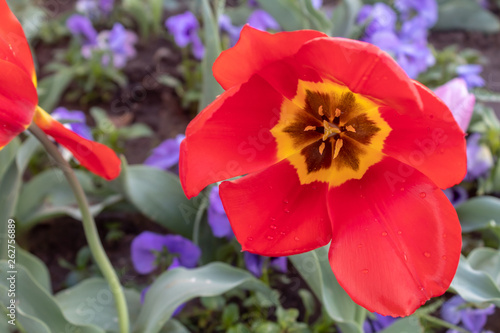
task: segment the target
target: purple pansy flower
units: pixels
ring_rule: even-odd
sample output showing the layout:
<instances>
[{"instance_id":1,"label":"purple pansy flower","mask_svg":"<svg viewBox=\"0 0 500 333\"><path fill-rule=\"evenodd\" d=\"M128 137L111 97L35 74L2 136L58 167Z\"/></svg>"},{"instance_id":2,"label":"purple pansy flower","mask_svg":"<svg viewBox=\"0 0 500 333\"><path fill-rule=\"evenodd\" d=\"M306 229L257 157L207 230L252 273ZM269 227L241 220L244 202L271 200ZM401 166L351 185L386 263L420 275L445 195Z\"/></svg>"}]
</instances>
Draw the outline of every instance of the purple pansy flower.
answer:
<instances>
[{"instance_id":1,"label":"purple pansy flower","mask_svg":"<svg viewBox=\"0 0 500 333\"><path fill-rule=\"evenodd\" d=\"M474 108L475 102L475 95L468 92L465 80L461 78L456 78L435 89L436 95L441 98L450 109L455 119L463 131L466 132L470 122Z\"/></svg>"},{"instance_id":2,"label":"purple pansy flower","mask_svg":"<svg viewBox=\"0 0 500 333\"><path fill-rule=\"evenodd\" d=\"M241 30L242 30L242 26L236 26L232 24L231 19L228 15L224 14L219 16L219 28L229 36L229 46L231 47L235 45L239 38Z\"/></svg>"},{"instance_id":3,"label":"purple pansy flower","mask_svg":"<svg viewBox=\"0 0 500 333\"><path fill-rule=\"evenodd\" d=\"M95 45L97 42L97 33L92 24L89 18L85 16L77 14L73 14L75 15L70 16L66 22L66 25L72 34L76 36L84 37L83 45Z\"/></svg>"},{"instance_id":4,"label":"purple pansy flower","mask_svg":"<svg viewBox=\"0 0 500 333\"><path fill-rule=\"evenodd\" d=\"M263 272L265 256L262 256L248 252L244 252L244 259L246 268L256 277L261 277ZM274 269L283 273L287 273L287 257L278 257L270 259L269 266Z\"/></svg>"},{"instance_id":5,"label":"purple pansy flower","mask_svg":"<svg viewBox=\"0 0 500 333\"><path fill-rule=\"evenodd\" d=\"M116 68L123 68L126 64L127 60L136 56L136 51L134 46L138 39L136 34L125 29L123 25L119 23L115 23L111 31L104 31L99 34L98 38L102 43L102 49L107 49L111 52L113 59L113 66ZM107 57L103 57L103 64L106 65L109 63L109 56Z\"/></svg>"},{"instance_id":6,"label":"purple pansy flower","mask_svg":"<svg viewBox=\"0 0 500 333\"><path fill-rule=\"evenodd\" d=\"M389 31L394 32L397 20L397 16L395 12L387 5L383 3L376 3L373 5L364 5L360 10L357 20L358 24L367 24L365 31L365 39L369 40L372 35L377 32L384 31Z\"/></svg>"},{"instance_id":7,"label":"purple pansy flower","mask_svg":"<svg viewBox=\"0 0 500 333\"><path fill-rule=\"evenodd\" d=\"M316 10L317 8L317 10L321 8L323 4L323 0L311 0L312 5Z\"/></svg>"},{"instance_id":8,"label":"purple pansy flower","mask_svg":"<svg viewBox=\"0 0 500 333\"><path fill-rule=\"evenodd\" d=\"M261 9L256 9L249 17L247 21L249 25L256 29L264 31L271 30L280 30L280 27L276 20L267 12Z\"/></svg>"},{"instance_id":9,"label":"purple pansy flower","mask_svg":"<svg viewBox=\"0 0 500 333\"><path fill-rule=\"evenodd\" d=\"M403 21L409 20L410 18L415 17L421 18L425 21L425 25L429 28L433 26L436 22L438 17L438 6L436 0L395 0L395 6L399 11L401 13L401 17Z\"/></svg>"},{"instance_id":10,"label":"purple pansy flower","mask_svg":"<svg viewBox=\"0 0 500 333\"><path fill-rule=\"evenodd\" d=\"M224 210L219 194L219 186L214 186L211 190L209 197L209 205L207 214L208 222L210 226L215 237L231 239L234 237L234 234L227 216Z\"/></svg>"},{"instance_id":11,"label":"purple pansy flower","mask_svg":"<svg viewBox=\"0 0 500 333\"><path fill-rule=\"evenodd\" d=\"M397 318L392 317L388 316L384 316L377 313L374 313L375 317L374 319L370 318L366 319L363 325L363 329L364 333L375 333L383 330L393 324L397 319Z\"/></svg>"},{"instance_id":12,"label":"purple pansy flower","mask_svg":"<svg viewBox=\"0 0 500 333\"><path fill-rule=\"evenodd\" d=\"M467 174L465 179L470 181L476 179L481 176L485 174L490 170L493 165L493 158L490 149L485 145L480 143L481 135L478 133L472 133L467 140Z\"/></svg>"},{"instance_id":13,"label":"purple pansy flower","mask_svg":"<svg viewBox=\"0 0 500 333\"><path fill-rule=\"evenodd\" d=\"M205 50L200 38L198 35L199 28L199 24L197 19L193 13L189 11L185 11L187 12L177 15L173 16L167 19L165 23L166 27L173 36L176 44L180 47L183 48L192 43L192 52L196 59L200 60L203 58Z\"/></svg>"},{"instance_id":14,"label":"purple pansy flower","mask_svg":"<svg viewBox=\"0 0 500 333\"><path fill-rule=\"evenodd\" d=\"M164 141L152 151L151 155L147 158L144 164L161 169L166 170L178 164L179 160L180 145L185 137L182 133L172 139L168 139Z\"/></svg>"},{"instance_id":15,"label":"purple pansy flower","mask_svg":"<svg viewBox=\"0 0 500 333\"><path fill-rule=\"evenodd\" d=\"M465 65L461 65L456 68L457 74L466 81L468 88L471 89L477 87L481 87L485 85L484 79L479 75L483 69L481 65L477 64L467 64Z\"/></svg>"},{"instance_id":16,"label":"purple pansy flower","mask_svg":"<svg viewBox=\"0 0 500 333\"><path fill-rule=\"evenodd\" d=\"M78 0L75 6L77 11L91 18L99 17L103 15L109 15L113 8L114 0Z\"/></svg>"},{"instance_id":17,"label":"purple pansy flower","mask_svg":"<svg viewBox=\"0 0 500 333\"><path fill-rule=\"evenodd\" d=\"M157 266L157 253L167 249L169 253L173 254L177 256L172 263L171 268L181 266L189 268L195 267L201 255L201 249L189 240L178 235L163 235L147 231L140 233L132 242L131 249L131 256L133 265L136 271L141 274L147 274L153 271Z\"/></svg>"},{"instance_id":18,"label":"purple pansy flower","mask_svg":"<svg viewBox=\"0 0 500 333\"><path fill-rule=\"evenodd\" d=\"M443 191L452 204L456 207L468 200L468 194L466 189L460 186L455 186L444 190Z\"/></svg>"},{"instance_id":19,"label":"purple pansy flower","mask_svg":"<svg viewBox=\"0 0 500 333\"><path fill-rule=\"evenodd\" d=\"M396 30L397 15L390 7L382 3L378 3L373 5L364 5L358 15L358 23L367 24L363 40L376 45L393 56L399 64L411 78L415 78L423 71L435 63L434 57L427 46L427 28L424 18L416 17L408 21L404 21L400 29Z\"/></svg>"},{"instance_id":20,"label":"purple pansy flower","mask_svg":"<svg viewBox=\"0 0 500 333\"><path fill-rule=\"evenodd\" d=\"M487 317L495 312L495 306L492 304L485 308L476 308L466 307L466 301L458 295L456 295L444 303L441 309L441 317L448 322L457 325L461 322L463 324L460 326L474 333L482 333L487 320ZM455 333L455 330L448 330L447 333Z\"/></svg>"},{"instance_id":21,"label":"purple pansy flower","mask_svg":"<svg viewBox=\"0 0 500 333\"><path fill-rule=\"evenodd\" d=\"M82 111L74 110L70 111L63 107L59 107L54 110L51 115L55 119L63 123L65 127L71 130L82 137L89 140L93 140L91 129L86 125L86 119L85 115Z\"/></svg>"}]
</instances>

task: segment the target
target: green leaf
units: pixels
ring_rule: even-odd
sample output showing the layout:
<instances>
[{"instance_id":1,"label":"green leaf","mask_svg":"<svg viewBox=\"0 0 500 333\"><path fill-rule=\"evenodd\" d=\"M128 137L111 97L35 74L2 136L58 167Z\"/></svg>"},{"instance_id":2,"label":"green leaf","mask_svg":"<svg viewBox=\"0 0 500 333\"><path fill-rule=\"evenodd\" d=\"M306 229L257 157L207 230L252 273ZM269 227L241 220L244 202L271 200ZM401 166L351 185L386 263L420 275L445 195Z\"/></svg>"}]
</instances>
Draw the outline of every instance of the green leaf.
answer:
<instances>
[{"instance_id":1,"label":"green leaf","mask_svg":"<svg viewBox=\"0 0 500 333\"><path fill-rule=\"evenodd\" d=\"M239 309L237 305L233 303L231 303L225 307L222 313L222 323L225 328L229 328L232 324L236 323L240 316Z\"/></svg>"},{"instance_id":2,"label":"green leaf","mask_svg":"<svg viewBox=\"0 0 500 333\"><path fill-rule=\"evenodd\" d=\"M146 295L145 301L133 330L134 333L157 333L165 323L171 316L176 308L182 304L194 298L220 295L235 288L242 288L252 290L259 291L267 295L271 294L271 289L246 271L232 267L226 264L220 263L214 263L195 269L191 269L177 268L166 272L160 275L151 286ZM276 304L276 300L268 300L267 302Z\"/></svg>"},{"instance_id":3,"label":"green leaf","mask_svg":"<svg viewBox=\"0 0 500 333\"><path fill-rule=\"evenodd\" d=\"M18 224L21 228L26 229L30 228L38 222L46 219L58 216L68 215L78 220L81 220L81 214L72 190L61 170L57 169L47 169L33 178L23 186L16 210L16 215L18 219ZM75 170L75 174L87 195L89 201L91 213L95 216L107 207L116 203L123 199L122 195L118 194L110 195L94 195L99 191L92 182L92 177L87 171Z\"/></svg>"},{"instance_id":4,"label":"green leaf","mask_svg":"<svg viewBox=\"0 0 500 333\"><path fill-rule=\"evenodd\" d=\"M75 70L70 67L66 67L62 69L51 75L46 77L39 82L38 87L39 105L46 110L52 110L59 104L64 93L70 84L74 80L75 74Z\"/></svg>"},{"instance_id":5,"label":"green leaf","mask_svg":"<svg viewBox=\"0 0 500 333\"><path fill-rule=\"evenodd\" d=\"M423 333L424 330L417 316L413 315L396 321L387 328L379 333L402 333L400 332L409 333Z\"/></svg>"},{"instance_id":6,"label":"green leaf","mask_svg":"<svg viewBox=\"0 0 500 333\"><path fill-rule=\"evenodd\" d=\"M478 31L492 33L500 31L500 22L494 14L487 10L482 8L478 2L474 0L439 0L438 22L436 24L433 28L437 30L452 30L457 29L461 30Z\"/></svg>"},{"instance_id":7,"label":"green leaf","mask_svg":"<svg viewBox=\"0 0 500 333\"><path fill-rule=\"evenodd\" d=\"M172 231L185 237L191 237L194 219L191 219L193 211L196 212L196 208L193 201L189 201L185 196L178 177L172 173L144 165L138 165L128 166L124 158L122 161L122 171L118 181L120 182L125 197L140 211L147 217Z\"/></svg>"},{"instance_id":8,"label":"green leaf","mask_svg":"<svg viewBox=\"0 0 500 333\"><path fill-rule=\"evenodd\" d=\"M105 333L103 329L88 325L80 325L67 320L53 296L49 294L21 264L17 264L15 278L16 289L15 293L17 309L16 318L21 326L29 333L43 333L77 331L81 333ZM10 277L8 262L4 261L0 261L0 300L5 308L10 304L10 298L8 297L9 283L8 277Z\"/></svg>"},{"instance_id":9,"label":"green leaf","mask_svg":"<svg viewBox=\"0 0 500 333\"><path fill-rule=\"evenodd\" d=\"M8 219L12 217L17 203L22 182L22 175L32 154L38 149L39 145L35 138L29 138L20 147L15 150L16 155L13 159L13 152L12 148L6 148L0 152L0 169L4 170L0 176L0 221L4 221L0 225L0 259L7 259L7 246L5 246L5 238L7 234ZM18 139L14 139L11 143L14 147L19 145Z\"/></svg>"},{"instance_id":10,"label":"green leaf","mask_svg":"<svg viewBox=\"0 0 500 333\"><path fill-rule=\"evenodd\" d=\"M23 265L40 285L44 289L48 292L52 293L49 271L45 264L39 258L27 251L17 246L16 251L16 260L19 264Z\"/></svg>"},{"instance_id":11,"label":"green leaf","mask_svg":"<svg viewBox=\"0 0 500 333\"><path fill-rule=\"evenodd\" d=\"M499 285L494 282L494 275L498 281L498 272L500 268L498 264L499 256L498 251L484 248L477 248L470 253L469 258L461 257L456 274L451 284L451 288L455 290L461 297L470 302L479 303L488 302L496 304L496 306L500 306L500 292ZM494 268L487 268L484 266L494 263Z\"/></svg>"},{"instance_id":12,"label":"green leaf","mask_svg":"<svg viewBox=\"0 0 500 333\"><path fill-rule=\"evenodd\" d=\"M491 91L483 88L477 88L472 91L475 96L477 101L484 102L500 103L500 93Z\"/></svg>"},{"instance_id":13,"label":"green leaf","mask_svg":"<svg viewBox=\"0 0 500 333\"><path fill-rule=\"evenodd\" d=\"M333 27L331 32L331 36L341 37L345 37L347 38L352 36L355 25L355 21L359 11L364 3L360 0L342 0L335 8L333 12L332 19Z\"/></svg>"},{"instance_id":14,"label":"green leaf","mask_svg":"<svg viewBox=\"0 0 500 333\"><path fill-rule=\"evenodd\" d=\"M160 332L161 333L190 333L190 331L183 325L178 321L174 319L170 319L165 325Z\"/></svg>"},{"instance_id":15,"label":"green leaf","mask_svg":"<svg viewBox=\"0 0 500 333\"><path fill-rule=\"evenodd\" d=\"M331 269L328 258L328 245L316 250L297 255L291 256L289 258L306 282L323 305L329 316L338 323L339 328L345 333L353 332L358 333L363 332L362 327L366 314L366 310L355 303L352 300L339 284Z\"/></svg>"},{"instance_id":16,"label":"green leaf","mask_svg":"<svg viewBox=\"0 0 500 333\"><path fill-rule=\"evenodd\" d=\"M283 30L288 31L292 31L301 29L308 28L305 18L302 15L299 3L295 0L277 0L273 1L263 0L257 0L261 8L267 12L276 20Z\"/></svg>"},{"instance_id":17,"label":"green leaf","mask_svg":"<svg viewBox=\"0 0 500 333\"><path fill-rule=\"evenodd\" d=\"M114 299L107 283L103 278L91 278L84 281L71 288L65 290L58 293L55 298L67 319L76 324L83 325L93 325L103 329L107 332L119 332L119 327ZM124 292L128 308L129 316L131 322L135 321L141 308L140 295L137 291L130 289L125 289Z\"/></svg>"},{"instance_id":18,"label":"green leaf","mask_svg":"<svg viewBox=\"0 0 500 333\"><path fill-rule=\"evenodd\" d=\"M457 207L457 213L459 217L463 232L469 232L492 227L496 227L500 222L500 199L489 196L483 196L479 197L475 197Z\"/></svg>"},{"instance_id":19,"label":"green leaf","mask_svg":"<svg viewBox=\"0 0 500 333\"><path fill-rule=\"evenodd\" d=\"M223 89L215 79L212 73L212 67L214 62L221 52L221 44L218 23L218 17L215 17L208 0L201 0L202 15L203 19L205 52L202 62L202 94L198 109L201 111L219 95L223 93Z\"/></svg>"}]
</instances>

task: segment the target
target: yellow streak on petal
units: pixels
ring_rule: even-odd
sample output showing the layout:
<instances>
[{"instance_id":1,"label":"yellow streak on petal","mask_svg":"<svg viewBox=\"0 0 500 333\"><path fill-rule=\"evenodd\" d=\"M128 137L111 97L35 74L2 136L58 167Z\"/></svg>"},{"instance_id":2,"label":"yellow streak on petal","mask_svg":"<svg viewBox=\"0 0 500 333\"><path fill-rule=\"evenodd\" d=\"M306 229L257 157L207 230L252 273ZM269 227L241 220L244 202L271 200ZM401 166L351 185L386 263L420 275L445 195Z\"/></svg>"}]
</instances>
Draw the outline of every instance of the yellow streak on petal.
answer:
<instances>
[{"instance_id":1,"label":"yellow streak on petal","mask_svg":"<svg viewBox=\"0 0 500 333\"><path fill-rule=\"evenodd\" d=\"M308 126L303 130L306 131L316 130L316 126Z\"/></svg>"},{"instance_id":2,"label":"yellow streak on petal","mask_svg":"<svg viewBox=\"0 0 500 333\"><path fill-rule=\"evenodd\" d=\"M336 140L335 145L335 149L333 159L334 159L338 156L341 149L343 145L343 140L339 138L339 139Z\"/></svg>"},{"instance_id":3,"label":"yellow streak on petal","mask_svg":"<svg viewBox=\"0 0 500 333\"><path fill-rule=\"evenodd\" d=\"M346 129L347 131L356 133L356 132L355 128L351 125L347 125L349 126L346 126Z\"/></svg>"},{"instance_id":4,"label":"yellow streak on petal","mask_svg":"<svg viewBox=\"0 0 500 333\"><path fill-rule=\"evenodd\" d=\"M321 142L323 143L319 146L319 153L322 155L326 146L325 142Z\"/></svg>"}]
</instances>

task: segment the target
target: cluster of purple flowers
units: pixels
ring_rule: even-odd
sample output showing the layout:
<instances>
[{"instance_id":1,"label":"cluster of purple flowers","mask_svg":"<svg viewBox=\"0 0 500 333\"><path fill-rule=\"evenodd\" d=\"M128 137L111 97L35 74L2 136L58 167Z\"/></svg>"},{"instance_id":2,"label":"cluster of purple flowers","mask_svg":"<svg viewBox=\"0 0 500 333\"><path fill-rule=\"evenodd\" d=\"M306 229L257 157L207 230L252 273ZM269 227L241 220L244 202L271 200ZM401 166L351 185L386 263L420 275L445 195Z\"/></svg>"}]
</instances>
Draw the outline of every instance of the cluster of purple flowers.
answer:
<instances>
[{"instance_id":1,"label":"cluster of purple flowers","mask_svg":"<svg viewBox=\"0 0 500 333\"><path fill-rule=\"evenodd\" d=\"M165 25L168 30L173 37L175 42L179 47L183 48L189 45L192 45L192 52L194 57L200 61L203 57L205 52L205 48L200 38L199 33L200 28L198 20L194 14L190 11L172 16L166 20ZM247 23L254 28L265 31L270 30L278 31L282 28L270 14L263 10L258 8L258 4L254 1L249 1L250 7L256 8L248 18ZM224 14L219 17L219 26L220 30L228 35L229 39L229 46L235 45L238 39L243 26L233 25L230 17ZM322 0L314 0L313 5L318 9L322 4Z\"/></svg>"},{"instance_id":2,"label":"cluster of purple flowers","mask_svg":"<svg viewBox=\"0 0 500 333\"><path fill-rule=\"evenodd\" d=\"M121 23L115 23L111 30L105 30L98 33L95 29L90 19L85 15L75 14L68 18L66 24L71 33L75 36L81 39L82 46L81 51L83 57L87 59L92 57L95 51L102 53L101 63L105 66L111 64L116 68L123 68L128 60L136 56L135 45L137 41L137 35L134 33L125 29Z\"/></svg>"},{"instance_id":3,"label":"cluster of purple flowers","mask_svg":"<svg viewBox=\"0 0 500 333\"><path fill-rule=\"evenodd\" d=\"M493 332L483 330L484 327L487 321L488 316L495 312L495 306L492 304L484 308L474 308L467 306L467 302L462 298L460 296L456 295L443 304L441 311L441 317L445 320L452 324L457 325L462 324L459 326L473 333L491 333ZM447 333L459 333L455 330L448 330Z\"/></svg>"},{"instance_id":4,"label":"cluster of purple flowers","mask_svg":"<svg viewBox=\"0 0 500 333\"><path fill-rule=\"evenodd\" d=\"M415 78L422 72L435 63L435 59L432 53L428 47L427 39L428 29L434 25L437 20L437 4L435 0L396 0L395 5L399 14L400 27L398 24L398 14L390 7L383 3L378 3L363 6L358 15L357 22L366 26L363 40L378 46L392 55L411 78Z\"/></svg>"}]
</instances>

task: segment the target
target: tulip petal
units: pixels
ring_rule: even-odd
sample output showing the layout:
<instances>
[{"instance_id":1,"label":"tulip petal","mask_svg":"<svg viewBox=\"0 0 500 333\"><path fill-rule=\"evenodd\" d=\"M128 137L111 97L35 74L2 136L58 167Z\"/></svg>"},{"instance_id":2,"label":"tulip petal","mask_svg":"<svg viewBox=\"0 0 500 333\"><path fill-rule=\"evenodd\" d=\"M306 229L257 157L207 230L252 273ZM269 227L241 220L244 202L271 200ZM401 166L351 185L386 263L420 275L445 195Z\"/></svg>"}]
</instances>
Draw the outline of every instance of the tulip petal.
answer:
<instances>
[{"instance_id":1,"label":"tulip petal","mask_svg":"<svg viewBox=\"0 0 500 333\"><path fill-rule=\"evenodd\" d=\"M17 66L4 60L0 60L0 93L0 122L2 126L0 128L0 149L4 146L16 136L25 130L31 122L37 103L38 99L36 90L29 76L21 69Z\"/></svg>"},{"instance_id":2,"label":"tulip petal","mask_svg":"<svg viewBox=\"0 0 500 333\"><path fill-rule=\"evenodd\" d=\"M413 166L428 177L442 189L450 187L458 183L464 178L467 171L466 158L466 144L463 132L458 125L448 107L429 89L415 81L415 85L425 106L423 113L411 113L401 114L389 108L380 108L382 116L388 123L392 130L384 145L383 153L395 158L404 163Z\"/></svg>"},{"instance_id":3,"label":"tulip petal","mask_svg":"<svg viewBox=\"0 0 500 333\"><path fill-rule=\"evenodd\" d=\"M296 53L305 42L318 37L326 37L326 35L320 32L311 30L305 30L290 32L285 32L272 34L252 28L248 25L244 25L240 35L240 39L234 47L222 52L213 65L213 72L215 77L224 89L239 85L249 80L254 74L259 72L265 67L277 61L291 56Z\"/></svg>"},{"instance_id":4,"label":"tulip petal","mask_svg":"<svg viewBox=\"0 0 500 333\"><path fill-rule=\"evenodd\" d=\"M280 109L283 97L259 76L254 76L246 83L238 87L234 87L225 92L194 119L189 125L186 131L186 139L181 143L180 164L180 177L185 193L189 198L198 194L203 188L212 183L248 173L260 170L277 162L277 153L276 142L270 131L278 122Z\"/></svg>"},{"instance_id":5,"label":"tulip petal","mask_svg":"<svg viewBox=\"0 0 500 333\"><path fill-rule=\"evenodd\" d=\"M372 166L361 180L351 180L338 187L331 188L328 197L328 208L332 223L333 233L329 257L332 268L339 282L354 301L371 311L384 315L399 316L409 315L431 297L443 294L450 285L458 265L461 246L461 229L455 210L441 190L424 175L413 168L410 175L403 175L399 173L402 163L386 156L382 161Z\"/></svg>"},{"instance_id":6,"label":"tulip petal","mask_svg":"<svg viewBox=\"0 0 500 333\"><path fill-rule=\"evenodd\" d=\"M276 164L260 172L249 175L231 182L223 182L220 186L220 195L225 209L236 237L245 251L267 256L278 256L298 254L326 245L331 240L331 228L325 198L327 190L327 183L315 182L305 185L300 184L296 170L286 159Z\"/></svg>"},{"instance_id":7,"label":"tulip petal","mask_svg":"<svg viewBox=\"0 0 500 333\"><path fill-rule=\"evenodd\" d=\"M344 84L352 91L380 101L394 108L401 113L422 109L423 105L416 88L408 76L388 54L377 47L368 43L341 38L317 38L304 44L294 57L295 61L303 66L312 68L328 79Z\"/></svg>"},{"instance_id":8,"label":"tulip petal","mask_svg":"<svg viewBox=\"0 0 500 333\"><path fill-rule=\"evenodd\" d=\"M10 9L6 1L0 1L0 59L10 62L24 70L36 87L36 79L33 61L30 49L28 43L21 25Z\"/></svg>"},{"instance_id":9,"label":"tulip petal","mask_svg":"<svg viewBox=\"0 0 500 333\"><path fill-rule=\"evenodd\" d=\"M116 178L120 174L121 162L113 150L106 146L96 142L88 140L71 131L55 120L47 113L38 107L33 120L46 134L51 136L59 143L69 150L80 163L84 167L90 171L108 180Z\"/></svg>"}]
</instances>

